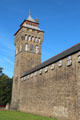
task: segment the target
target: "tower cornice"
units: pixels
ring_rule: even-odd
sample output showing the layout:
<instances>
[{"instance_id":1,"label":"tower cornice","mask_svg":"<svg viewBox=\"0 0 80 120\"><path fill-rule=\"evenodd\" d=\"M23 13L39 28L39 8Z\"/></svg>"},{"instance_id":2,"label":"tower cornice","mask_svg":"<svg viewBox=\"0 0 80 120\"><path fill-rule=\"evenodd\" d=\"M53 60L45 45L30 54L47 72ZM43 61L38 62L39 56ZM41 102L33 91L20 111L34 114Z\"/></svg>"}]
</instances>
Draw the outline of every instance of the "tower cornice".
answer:
<instances>
[{"instance_id":1,"label":"tower cornice","mask_svg":"<svg viewBox=\"0 0 80 120\"><path fill-rule=\"evenodd\" d=\"M41 32L45 33L44 32L43 30L33 29L35 28L30 28L23 26L21 26L14 35L15 36L22 28L26 28L34 30Z\"/></svg>"}]
</instances>

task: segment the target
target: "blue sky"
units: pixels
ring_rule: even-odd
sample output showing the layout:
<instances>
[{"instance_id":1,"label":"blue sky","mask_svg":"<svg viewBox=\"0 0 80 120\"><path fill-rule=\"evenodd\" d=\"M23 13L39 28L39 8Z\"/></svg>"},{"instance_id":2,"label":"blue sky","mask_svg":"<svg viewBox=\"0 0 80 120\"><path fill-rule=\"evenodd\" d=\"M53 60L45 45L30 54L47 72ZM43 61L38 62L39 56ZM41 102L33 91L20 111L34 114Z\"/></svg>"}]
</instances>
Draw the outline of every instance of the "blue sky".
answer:
<instances>
[{"instance_id":1,"label":"blue sky","mask_svg":"<svg viewBox=\"0 0 80 120\"><path fill-rule=\"evenodd\" d=\"M80 42L80 0L1 0L0 3L0 66L4 68L4 73L11 77L13 76L14 68L14 58L15 54L14 37L14 33L19 29L19 25L21 24L23 20L27 18L28 14L29 8L31 9L31 13L33 18L39 18L40 26L41 29L45 31L44 36L44 41L42 45L42 62L57 54L70 47Z\"/></svg>"}]
</instances>

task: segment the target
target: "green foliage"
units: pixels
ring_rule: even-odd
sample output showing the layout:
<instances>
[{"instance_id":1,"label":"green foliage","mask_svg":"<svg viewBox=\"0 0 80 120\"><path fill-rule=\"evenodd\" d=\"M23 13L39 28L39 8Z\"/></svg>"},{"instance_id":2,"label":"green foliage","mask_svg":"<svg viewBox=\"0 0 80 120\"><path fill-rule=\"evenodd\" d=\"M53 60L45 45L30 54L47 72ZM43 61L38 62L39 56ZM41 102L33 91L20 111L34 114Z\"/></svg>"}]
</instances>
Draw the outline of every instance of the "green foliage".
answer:
<instances>
[{"instance_id":1,"label":"green foliage","mask_svg":"<svg viewBox=\"0 0 80 120\"><path fill-rule=\"evenodd\" d=\"M36 115L32 114L19 112L11 111L0 111L0 120L58 120L56 119L51 118L40 116L41 115Z\"/></svg>"},{"instance_id":2,"label":"green foliage","mask_svg":"<svg viewBox=\"0 0 80 120\"><path fill-rule=\"evenodd\" d=\"M7 76L4 74L3 73L0 77L0 105L7 105L5 104L10 103L11 99L12 85L12 79L11 79Z\"/></svg>"},{"instance_id":3,"label":"green foliage","mask_svg":"<svg viewBox=\"0 0 80 120\"><path fill-rule=\"evenodd\" d=\"M2 70L4 69L0 67L0 77L2 74Z\"/></svg>"}]
</instances>

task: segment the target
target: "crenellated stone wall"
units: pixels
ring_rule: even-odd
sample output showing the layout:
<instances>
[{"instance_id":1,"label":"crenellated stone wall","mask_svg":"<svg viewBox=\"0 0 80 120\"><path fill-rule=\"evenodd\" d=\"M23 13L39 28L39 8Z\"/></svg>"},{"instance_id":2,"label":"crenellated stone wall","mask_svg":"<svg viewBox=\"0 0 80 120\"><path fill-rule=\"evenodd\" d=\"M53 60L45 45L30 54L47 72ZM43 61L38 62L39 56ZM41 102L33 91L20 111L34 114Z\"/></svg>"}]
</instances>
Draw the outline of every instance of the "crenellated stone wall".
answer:
<instances>
[{"instance_id":1,"label":"crenellated stone wall","mask_svg":"<svg viewBox=\"0 0 80 120\"><path fill-rule=\"evenodd\" d=\"M26 76L21 78L20 94L20 98L19 109L21 111L38 114L59 118L59 120L79 120L80 118L80 97L80 61L79 52L78 52L74 54L58 61L57 62L43 68L30 74Z\"/></svg>"}]
</instances>

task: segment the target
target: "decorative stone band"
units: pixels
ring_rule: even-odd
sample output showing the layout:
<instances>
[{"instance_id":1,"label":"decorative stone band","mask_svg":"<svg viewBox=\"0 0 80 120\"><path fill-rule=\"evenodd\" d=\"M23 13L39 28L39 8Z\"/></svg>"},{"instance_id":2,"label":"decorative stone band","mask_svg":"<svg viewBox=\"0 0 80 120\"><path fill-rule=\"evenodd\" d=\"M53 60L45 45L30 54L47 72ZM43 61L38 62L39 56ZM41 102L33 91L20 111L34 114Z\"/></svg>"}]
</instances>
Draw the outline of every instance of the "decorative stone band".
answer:
<instances>
[{"instance_id":1,"label":"decorative stone band","mask_svg":"<svg viewBox=\"0 0 80 120\"><path fill-rule=\"evenodd\" d=\"M52 64L48 66L35 72L30 74L26 76L21 78L21 81L23 81L29 78L31 78L38 75L42 75L43 73L44 71L44 73L48 72L50 66L51 71L52 70L56 69L55 68L55 64ZM67 64L66 62L67 67L71 66L72 64L72 56L68 56L67 59ZM62 65L62 60L58 61L58 67L61 67ZM80 63L80 56L78 51L78 63Z\"/></svg>"}]
</instances>

